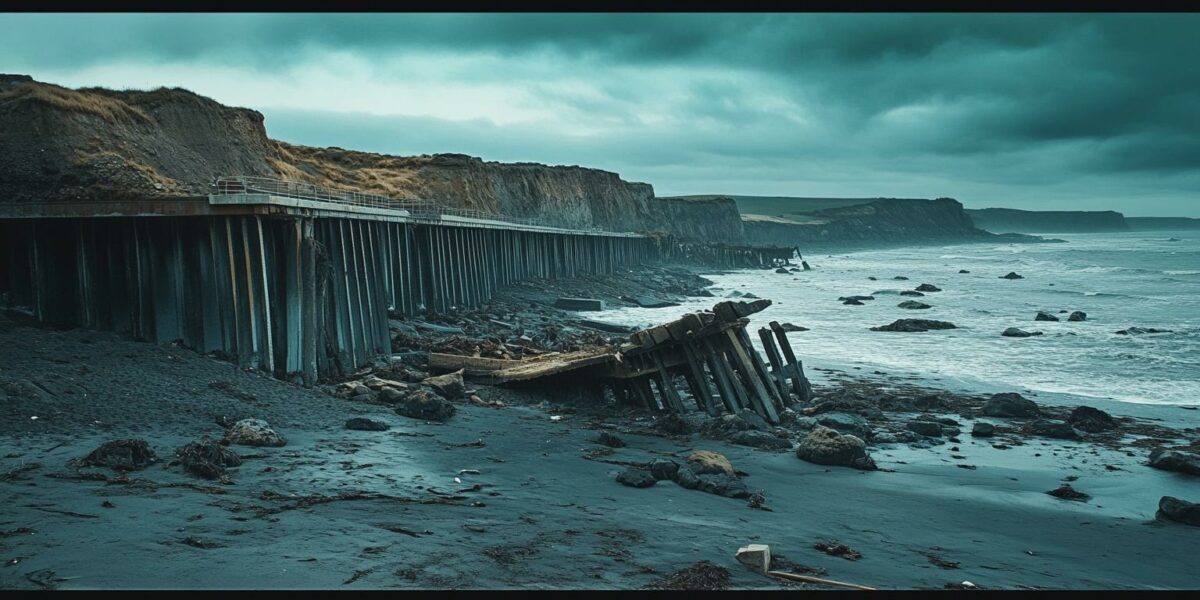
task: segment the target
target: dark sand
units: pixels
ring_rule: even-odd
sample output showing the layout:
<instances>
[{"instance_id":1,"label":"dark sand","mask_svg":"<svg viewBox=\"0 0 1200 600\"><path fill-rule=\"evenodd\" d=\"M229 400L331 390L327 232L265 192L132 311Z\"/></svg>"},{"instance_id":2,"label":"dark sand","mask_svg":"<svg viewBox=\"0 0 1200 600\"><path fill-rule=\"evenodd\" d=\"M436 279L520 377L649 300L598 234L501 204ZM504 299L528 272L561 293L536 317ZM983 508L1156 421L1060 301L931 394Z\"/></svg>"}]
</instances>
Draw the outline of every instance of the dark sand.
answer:
<instances>
[{"instance_id":1,"label":"dark sand","mask_svg":"<svg viewBox=\"0 0 1200 600\"><path fill-rule=\"evenodd\" d=\"M630 432L648 429L649 416L602 411L565 393L533 393L474 386L484 399L501 399L507 407L487 408L459 402L457 415L444 425L401 418L382 406L356 403L253 374L185 349L135 342L110 333L51 330L0 320L0 381L33 383L38 393L0 397L0 588L637 588L703 559L729 569L731 588L811 587L766 578L736 563L732 554L746 543L765 543L794 563L824 569L826 578L883 588L938 588L965 580L986 588L1197 588L1200 580L1193 567L1200 529L1154 520L1157 501L1164 495L1200 500L1200 479L1145 467L1148 448L1025 438L1025 444L1002 450L969 435L972 420L962 418L962 441L920 450L901 444L870 449L883 472L811 465L789 452L766 452L691 435L685 440ZM128 476L132 483L51 478L77 472L67 464L105 441L128 437L145 438L164 460L182 443L223 434L216 418L263 417L289 440L285 448L232 447L248 458L225 485L187 475L165 461ZM645 490L615 483L622 462L642 463L664 456L684 457L695 448L726 454L751 489L763 489L770 511L662 481ZM1196 427L1199 414L1174 407L1105 408L1175 427ZM609 428L629 445L589 460L599 428ZM814 550L820 540L836 540L863 554L856 562ZM347 431L341 425L355 415L391 423L388 432ZM1074 487L1092 496L1086 504L1046 495L1070 476ZM347 500L307 504L301 499L341 495ZM810 373L818 387L832 384L828 374ZM90 468L81 471L116 476L111 470ZM1193 428L1176 441L1196 440Z\"/></svg>"}]
</instances>

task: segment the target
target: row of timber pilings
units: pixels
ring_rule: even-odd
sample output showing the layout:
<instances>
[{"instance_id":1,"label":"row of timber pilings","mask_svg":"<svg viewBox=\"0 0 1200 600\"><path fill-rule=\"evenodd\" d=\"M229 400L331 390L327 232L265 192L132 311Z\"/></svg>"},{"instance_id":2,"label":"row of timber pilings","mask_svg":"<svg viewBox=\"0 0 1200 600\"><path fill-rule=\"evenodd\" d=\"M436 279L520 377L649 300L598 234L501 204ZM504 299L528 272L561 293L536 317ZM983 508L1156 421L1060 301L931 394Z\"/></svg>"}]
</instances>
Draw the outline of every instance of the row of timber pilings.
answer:
<instances>
[{"instance_id":1,"label":"row of timber pilings","mask_svg":"<svg viewBox=\"0 0 1200 600\"><path fill-rule=\"evenodd\" d=\"M665 262L690 264L722 268L765 268L788 264L791 258L800 258L798 247L748 246L734 246L717 243L682 240L672 236L661 236L655 238L656 255Z\"/></svg>"},{"instance_id":2,"label":"row of timber pilings","mask_svg":"<svg viewBox=\"0 0 1200 600\"><path fill-rule=\"evenodd\" d=\"M477 306L488 300L499 286L523 280L612 273L617 268L660 258L652 239L642 237L532 231L516 229L405 223L361 219L233 215L227 216L73 218L0 220L0 304L31 307L39 321L131 333L136 338L162 343L175 341L203 353L218 353L246 367L264 370L284 379L311 384L324 377L349 373L391 350L388 315L414 315Z\"/></svg>"}]
</instances>

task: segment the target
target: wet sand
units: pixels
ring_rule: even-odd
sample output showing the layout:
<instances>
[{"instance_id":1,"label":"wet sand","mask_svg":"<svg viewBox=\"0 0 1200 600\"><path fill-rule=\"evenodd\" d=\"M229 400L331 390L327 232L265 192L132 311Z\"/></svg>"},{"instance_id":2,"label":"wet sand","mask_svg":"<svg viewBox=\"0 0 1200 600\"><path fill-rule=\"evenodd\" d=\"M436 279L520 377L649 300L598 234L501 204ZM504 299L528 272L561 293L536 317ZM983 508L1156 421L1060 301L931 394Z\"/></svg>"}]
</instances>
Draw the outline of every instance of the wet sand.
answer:
<instances>
[{"instance_id":1,"label":"wet sand","mask_svg":"<svg viewBox=\"0 0 1200 600\"><path fill-rule=\"evenodd\" d=\"M0 413L0 588L573 588L638 588L703 559L728 569L735 588L818 587L766 578L738 564L732 554L746 543L765 543L794 563L825 571L822 577L881 588L939 588L966 580L984 588L1188 589L1200 584L1191 566L1198 529L1154 520L1158 498L1166 494L1196 500L1197 478L1147 468L1148 448L1031 438L1006 450L964 432L959 441L920 449L901 444L869 448L882 471L869 472L804 463L791 452L762 451L700 436L672 437L654 434L651 415L597 406L588 399L550 390L521 392L473 385L481 397L505 401L503 409L459 403L457 414L444 425L408 419L377 405L356 403L260 376L184 349L136 342L109 333L54 330L0 322L0 380L36 383L41 393L4 399ZM109 439L144 438L164 460L182 443L223 434L216 418L264 418L289 441L281 448L232 447L248 460L231 471L230 485L199 479L161 462L121 480L109 469L81 469L111 481L57 478L77 473L69 464ZM727 456L750 489L763 491L769 511L663 481L643 490L619 485L614 478L626 466L669 456L682 460L694 449L713 450ZM1180 441L1195 440L1200 414L1171 407L1104 407L1117 416L1130 415L1178 429ZM364 415L391 424L386 432L346 431L345 419ZM854 561L821 553L813 544L834 539L863 554ZM1046 495L1071 475L1073 487L1092 495L1086 503ZM609 453L592 440L605 428L628 442ZM836 384L839 373L815 372L818 393ZM967 433L973 419L955 416Z\"/></svg>"}]
</instances>

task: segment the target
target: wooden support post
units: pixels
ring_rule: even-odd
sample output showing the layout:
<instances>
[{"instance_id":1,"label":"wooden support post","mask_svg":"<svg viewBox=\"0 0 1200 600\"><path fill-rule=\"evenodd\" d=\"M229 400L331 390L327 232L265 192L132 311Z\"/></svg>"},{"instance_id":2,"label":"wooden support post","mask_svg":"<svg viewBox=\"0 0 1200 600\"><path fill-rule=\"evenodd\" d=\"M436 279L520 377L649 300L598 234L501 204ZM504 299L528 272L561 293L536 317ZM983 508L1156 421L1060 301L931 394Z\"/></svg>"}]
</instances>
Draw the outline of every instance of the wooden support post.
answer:
<instances>
[{"instance_id":1,"label":"wooden support post","mask_svg":"<svg viewBox=\"0 0 1200 600\"><path fill-rule=\"evenodd\" d=\"M744 349L751 359L751 363L775 405L776 410L780 411L784 408L787 395L786 390L781 394L776 382L752 344L750 337L743 327L739 327L734 330Z\"/></svg>"},{"instance_id":2,"label":"wooden support post","mask_svg":"<svg viewBox=\"0 0 1200 600\"><path fill-rule=\"evenodd\" d=\"M656 368L659 378L655 381L659 384L660 393L665 405L672 410L681 413L685 410L681 399L674 385L674 380L670 373L664 366L661 358L657 352L650 352L649 354Z\"/></svg>"},{"instance_id":3,"label":"wooden support post","mask_svg":"<svg viewBox=\"0 0 1200 600\"><path fill-rule=\"evenodd\" d=\"M744 387L737 378L720 344L708 339L703 339L704 344L709 355L709 366L717 382L720 389L723 401L729 411L734 414L751 405L749 396Z\"/></svg>"},{"instance_id":4,"label":"wooden support post","mask_svg":"<svg viewBox=\"0 0 1200 600\"><path fill-rule=\"evenodd\" d=\"M775 339L771 331L767 328L760 328L758 332L772 369L774 380L781 396L785 401L785 405L790 405L790 395L788 390L787 375L778 350L775 343Z\"/></svg>"},{"instance_id":5,"label":"wooden support post","mask_svg":"<svg viewBox=\"0 0 1200 600\"><path fill-rule=\"evenodd\" d=\"M721 408L713 396L703 365L700 361L691 343L683 343L681 346L685 355L690 371L689 380L692 384L697 401L701 404L701 408L713 416L721 414Z\"/></svg>"},{"instance_id":6,"label":"wooden support post","mask_svg":"<svg viewBox=\"0 0 1200 600\"><path fill-rule=\"evenodd\" d=\"M793 350L781 325L776 321L770 321L769 326L774 332L777 338L784 357L792 374L793 387L800 402L807 403L811 398L811 387L803 371L803 366L795 357Z\"/></svg>"},{"instance_id":7,"label":"wooden support post","mask_svg":"<svg viewBox=\"0 0 1200 600\"><path fill-rule=\"evenodd\" d=\"M750 397L752 405L757 413L770 423L775 424L779 423L779 417L774 407L774 403L762 380L757 374L753 364L746 350L742 345L736 333L728 328L725 333L727 343L726 349L729 354L732 364L745 383L750 387Z\"/></svg>"}]
</instances>

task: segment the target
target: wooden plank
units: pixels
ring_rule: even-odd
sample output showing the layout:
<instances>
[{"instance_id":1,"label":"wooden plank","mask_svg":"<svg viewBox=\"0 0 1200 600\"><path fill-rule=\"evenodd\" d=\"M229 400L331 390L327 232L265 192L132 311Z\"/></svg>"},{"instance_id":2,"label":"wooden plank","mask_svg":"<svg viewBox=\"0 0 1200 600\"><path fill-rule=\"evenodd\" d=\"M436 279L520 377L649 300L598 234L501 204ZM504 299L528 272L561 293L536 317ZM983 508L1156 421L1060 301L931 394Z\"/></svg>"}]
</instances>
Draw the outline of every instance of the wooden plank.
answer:
<instances>
[{"instance_id":1,"label":"wooden plank","mask_svg":"<svg viewBox=\"0 0 1200 600\"><path fill-rule=\"evenodd\" d=\"M770 328L759 328L758 332L769 361L772 367L774 379L782 398L787 400L786 404L791 404L787 380L787 375L777 347L776 346L774 336Z\"/></svg>"},{"instance_id":2,"label":"wooden plank","mask_svg":"<svg viewBox=\"0 0 1200 600\"><path fill-rule=\"evenodd\" d=\"M701 405L701 409L716 417L721 413L720 407L713 397L708 377L691 343L684 343L682 347L689 367L690 375L689 380L692 384L698 401Z\"/></svg>"},{"instance_id":3,"label":"wooden plank","mask_svg":"<svg viewBox=\"0 0 1200 600\"><path fill-rule=\"evenodd\" d=\"M664 366L661 358L657 352L653 352L649 355L657 370L658 374L657 382L660 388L660 394L668 407L681 414L684 410L683 404L674 385L674 381L668 369Z\"/></svg>"},{"instance_id":4,"label":"wooden plank","mask_svg":"<svg viewBox=\"0 0 1200 600\"><path fill-rule=\"evenodd\" d=\"M751 387L750 394L751 403L756 412L770 423L775 424L779 423L779 417L775 409L773 399L763 384L763 380L758 376L750 357L733 330L726 330L727 346L731 362L743 379L745 383Z\"/></svg>"},{"instance_id":5,"label":"wooden plank","mask_svg":"<svg viewBox=\"0 0 1200 600\"><path fill-rule=\"evenodd\" d=\"M771 321L768 325L774 331L792 376L793 387L800 402L808 402L811 398L811 387L803 371L802 364L797 360L783 328L777 321Z\"/></svg>"},{"instance_id":6,"label":"wooden plank","mask_svg":"<svg viewBox=\"0 0 1200 600\"><path fill-rule=\"evenodd\" d=\"M735 332L742 346L751 359L751 363L775 405L776 411L782 411L785 405L784 400L787 396L786 389L781 396L773 377L767 369L760 356L753 346L750 337L744 328L737 328L731 331Z\"/></svg>"}]
</instances>

